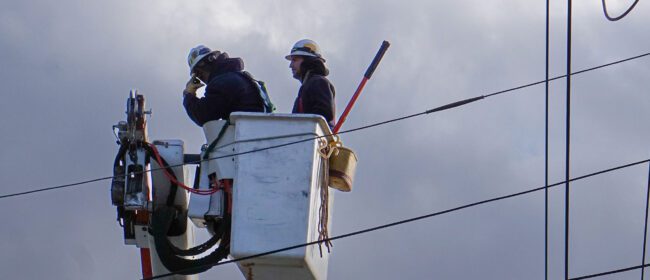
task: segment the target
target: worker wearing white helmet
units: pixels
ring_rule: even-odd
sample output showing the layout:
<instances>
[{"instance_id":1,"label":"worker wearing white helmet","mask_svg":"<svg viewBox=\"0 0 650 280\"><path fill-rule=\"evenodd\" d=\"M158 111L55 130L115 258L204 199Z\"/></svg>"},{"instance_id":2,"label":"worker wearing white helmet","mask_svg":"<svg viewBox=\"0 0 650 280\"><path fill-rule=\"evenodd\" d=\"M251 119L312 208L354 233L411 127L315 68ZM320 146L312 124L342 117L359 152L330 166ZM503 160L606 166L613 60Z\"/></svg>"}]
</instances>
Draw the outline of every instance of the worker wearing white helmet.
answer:
<instances>
[{"instance_id":1,"label":"worker wearing white helmet","mask_svg":"<svg viewBox=\"0 0 650 280\"><path fill-rule=\"evenodd\" d=\"M303 39L294 44L289 55L284 57L291 62L289 66L292 71L293 77L300 81L301 85L292 110L293 113L300 113L317 114L323 116L332 128L335 124L335 116L336 112L335 105L335 88L326 77L330 73L324 64L325 60L322 55L319 47L314 41L307 39Z\"/></svg>"},{"instance_id":2,"label":"worker wearing white helmet","mask_svg":"<svg viewBox=\"0 0 650 280\"><path fill-rule=\"evenodd\" d=\"M249 74L243 71L244 66L242 58L230 58L225 52L213 51L202 45L200 45L190 50L188 57L188 62L191 77L183 93L184 98L183 103L188 115L197 125L201 126L208 121L229 118L230 113L237 111L260 112L265 112L265 100L261 98L259 90L255 82ZM202 87L207 84L203 98L197 98L196 93L197 89Z\"/></svg>"}]
</instances>

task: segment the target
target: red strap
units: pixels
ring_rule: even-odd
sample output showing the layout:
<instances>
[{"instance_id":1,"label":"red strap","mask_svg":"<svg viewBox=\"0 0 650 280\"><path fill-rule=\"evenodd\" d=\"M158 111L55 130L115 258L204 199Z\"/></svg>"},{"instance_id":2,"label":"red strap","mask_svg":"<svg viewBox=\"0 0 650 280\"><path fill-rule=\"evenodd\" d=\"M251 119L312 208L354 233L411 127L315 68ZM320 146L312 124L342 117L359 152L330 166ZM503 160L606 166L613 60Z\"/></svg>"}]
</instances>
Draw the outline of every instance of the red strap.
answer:
<instances>
[{"instance_id":1,"label":"red strap","mask_svg":"<svg viewBox=\"0 0 650 280\"><path fill-rule=\"evenodd\" d=\"M233 180L231 179L222 179L218 181L220 182L219 183L224 190L227 196L228 202L228 210L227 208L228 214L231 214L232 212L232 186Z\"/></svg>"},{"instance_id":2,"label":"red strap","mask_svg":"<svg viewBox=\"0 0 650 280\"><path fill-rule=\"evenodd\" d=\"M296 113L304 113L304 109L303 106L302 97L298 97L298 112Z\"/></svg>"},{"instance_id":3,"label":"red strap","mask_svg":"<svg viewBox=\"0 0 650 280\"><path fill-rule=\"evenodd\" d=\"M156 160L161 167L165 176L166 176L168 180L174 183L178 186L192 193L200 195L210 195L217 192L218 190L219 189L203 190L198 190L190 187L178 181L170 174L169 174L162 161L159 153L155 145L151 144L150 144Z\"/></svg>"}]
</instances>

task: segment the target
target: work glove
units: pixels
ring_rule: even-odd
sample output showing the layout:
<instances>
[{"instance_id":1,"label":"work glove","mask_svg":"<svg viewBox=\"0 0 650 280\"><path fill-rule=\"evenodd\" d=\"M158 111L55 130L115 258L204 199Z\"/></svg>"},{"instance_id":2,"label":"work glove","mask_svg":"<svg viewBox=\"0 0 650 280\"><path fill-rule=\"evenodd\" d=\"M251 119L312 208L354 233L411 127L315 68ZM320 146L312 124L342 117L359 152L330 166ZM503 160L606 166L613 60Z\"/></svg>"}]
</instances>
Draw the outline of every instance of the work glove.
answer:
<instances>
[{"instance_id":1,"label":"work glove","mask_svg":"<svg viewBox=\"0 0 650 280\"><path fill-rule=\"evenodd\" d=\"M193 74L192 75L190 79L186 84L186 88L185 88L184 92L191 94L196 94L196 91L200 88L204 86L196 76L197 75Z\"/></svg>"}]
</instances>

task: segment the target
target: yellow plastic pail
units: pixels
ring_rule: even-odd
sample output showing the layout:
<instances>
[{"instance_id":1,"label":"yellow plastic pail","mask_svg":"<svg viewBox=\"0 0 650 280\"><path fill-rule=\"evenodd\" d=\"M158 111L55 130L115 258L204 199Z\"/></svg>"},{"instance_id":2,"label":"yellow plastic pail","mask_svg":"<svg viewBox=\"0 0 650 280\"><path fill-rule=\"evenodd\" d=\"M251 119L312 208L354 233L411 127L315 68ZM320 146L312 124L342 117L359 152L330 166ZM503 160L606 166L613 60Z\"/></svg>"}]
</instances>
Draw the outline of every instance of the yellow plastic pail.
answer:
<instances>
[{"instance_id":1,"label":"yellow plastic pail","mask_svg":"<svg viewBox=\"0 0 650 280\"><path fill-rule=\"evenodd\" d=\"M331 187L344 192L350 192L352 189L353 181L357 163L357 158L354 152L348 148L339 146L335 148L339 151L332 153L329 159L329 173L330 187Z\"/></svg>"}]
</instances>

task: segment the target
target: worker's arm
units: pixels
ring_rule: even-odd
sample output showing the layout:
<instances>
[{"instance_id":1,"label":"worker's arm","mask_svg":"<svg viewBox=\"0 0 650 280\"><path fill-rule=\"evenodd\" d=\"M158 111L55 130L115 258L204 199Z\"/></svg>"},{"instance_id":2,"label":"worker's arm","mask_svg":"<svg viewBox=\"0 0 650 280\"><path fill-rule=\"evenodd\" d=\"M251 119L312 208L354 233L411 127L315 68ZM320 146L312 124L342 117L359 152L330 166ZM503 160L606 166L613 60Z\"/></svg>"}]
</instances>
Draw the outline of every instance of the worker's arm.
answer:
<instances>
[{"instance_id":1,"label":"worker's arm","mask_svg":"<svg viewBox=\"0 0 650 280\"><path fill-rule=\"evenodd\" d=\"M331 126L334 124L335 106L334 98L335 96L335 90L332 84L328 80L323 77L314 77L308 81L302 94L303 109L304 113L315 114L323 116Z\"/></svg>"},{"instance_id":2,"label":"worker's arm","mask_svg":"<svg viewBox=\"0 0 650 280\"><path fill-rule=\"evenodd\" d=\"M199 98L194 94L188 92L184 92L184 96L183 105L188 115L197 125L202 126L206 122L213 120L224 119L228 119L227 111L230 101L228 96L225 92L229 90L221 84L217 82L211 82L206 88L204 96L205 97Z\"/></svg>"}]
</instances>

